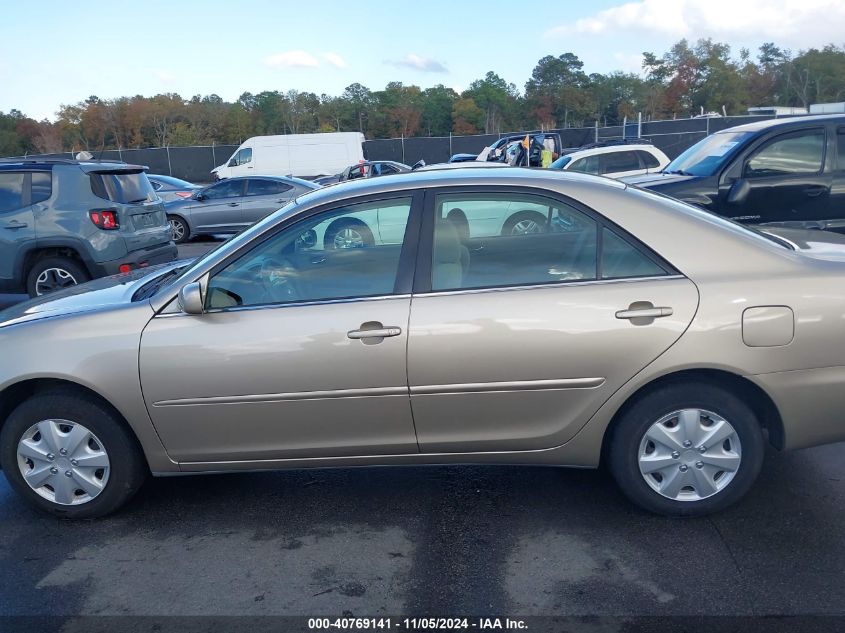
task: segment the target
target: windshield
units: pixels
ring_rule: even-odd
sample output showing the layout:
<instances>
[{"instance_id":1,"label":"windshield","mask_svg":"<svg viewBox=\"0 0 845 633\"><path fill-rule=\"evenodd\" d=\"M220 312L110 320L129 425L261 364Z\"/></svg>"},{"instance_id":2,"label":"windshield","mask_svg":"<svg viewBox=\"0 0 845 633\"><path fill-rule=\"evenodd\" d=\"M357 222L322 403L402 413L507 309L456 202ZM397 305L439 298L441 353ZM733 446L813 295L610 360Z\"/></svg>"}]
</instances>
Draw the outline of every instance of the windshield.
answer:
<instances>
[{"instance_id":1,"label":"windshield","mask_svg":"<svg viewBox=\"0 0 845 633\"><path fill-rule=\"evenodd\" d=\"M96 172L90 173L91 191L98 197L112 202L124 204L130 203L151 202L157 199L156 193L146 174L141 171L115 171L111 172Z\"/></svg>"},{"instance_id":2,"label":"windshield","mask_svg":"<svg viewBox=\"0 0 845 633\"><path fill-rule=\"evenodd\" d=\"M548 167L551 169L562 169L571 161L572 157L570 156L561 156L556 160Z\"/></svg>"},{"instance_id":3,"label":"windshield","mask_svg":"<svg viewBox=\"0 0 845 633\"><path fill-rule=\"evenodd\" d=\"M720 169L737 150L744 140L751 136L753 132L720 132L709 136L689 148L669 164L663 171L667 173L675 173L698 176L710 176Z\"/></svg>"}]
</instances>

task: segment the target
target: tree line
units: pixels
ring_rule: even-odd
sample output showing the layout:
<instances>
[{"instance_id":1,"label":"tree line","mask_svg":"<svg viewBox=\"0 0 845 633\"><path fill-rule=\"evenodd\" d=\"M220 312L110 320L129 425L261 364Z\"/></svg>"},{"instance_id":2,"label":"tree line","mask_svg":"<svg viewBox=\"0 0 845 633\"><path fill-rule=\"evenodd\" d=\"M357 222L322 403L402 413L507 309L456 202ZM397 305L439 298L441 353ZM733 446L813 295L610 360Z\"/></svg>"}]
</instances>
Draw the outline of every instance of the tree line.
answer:
<instances>
[{"instance_id":1,"label":"tree line","mask_svg":"<svg viewBox=\"0 0 845 633\"><path fill-rule=\"evenodd\" d=\"M845 100L845 47L832 45L795 52L765 42L754 55L746 48L733 56L730 45L703 38L694 44L682 39L660 56L650 51L642 54L642 73L587 74L579 57L571 52L540 58L522 90L491 70L460 93L441 84L427 89L392 81L382 90L373 90L354 82L339 96L292 90L244 93L233 103L214 94L186 99L175 93L103 99L93 96L79 103L61 106L54 121L36 121L17 110L0 114L0 155L86 150L239 143L253 135L319 132L360 131L370 138L461 135L521 130L617 124L642 112L644 120L681 118L709 111L744 114L749 106L773 105L805 107L813 103Z\"/></svg>"}]
</instances>

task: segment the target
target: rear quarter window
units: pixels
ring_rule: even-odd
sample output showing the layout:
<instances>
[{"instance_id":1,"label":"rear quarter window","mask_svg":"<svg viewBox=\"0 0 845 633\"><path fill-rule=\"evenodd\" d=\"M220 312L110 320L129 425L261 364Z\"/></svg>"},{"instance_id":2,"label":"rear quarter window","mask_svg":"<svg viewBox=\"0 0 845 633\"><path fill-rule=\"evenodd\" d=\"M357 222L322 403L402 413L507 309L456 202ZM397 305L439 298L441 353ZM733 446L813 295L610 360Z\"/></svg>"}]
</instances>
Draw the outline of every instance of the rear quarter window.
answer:
<instances>
[{"instance_id":1,"label":"rear quarter window","mask_svg":"<svg viewBox=\"0 0 845 633\"><path fill-rule=\"evenodd\" d=\"M133 203L150 202L156 199L155 191L145 173L140 172L116 171L114 172L97 172L89 174L92 192L98 197L112 202L124 204Z\"/></svg>"},{"instance_id":2,"label":"rear quarter window","mask_svg":"<svg viewBox=\"0 0 845 633\"><path fill-rule=\"evenodd\" d=\"M31 203L34 204L48 200L52 194L52 172L33 172L31 178Z\"/></svg>"}]
</instances>

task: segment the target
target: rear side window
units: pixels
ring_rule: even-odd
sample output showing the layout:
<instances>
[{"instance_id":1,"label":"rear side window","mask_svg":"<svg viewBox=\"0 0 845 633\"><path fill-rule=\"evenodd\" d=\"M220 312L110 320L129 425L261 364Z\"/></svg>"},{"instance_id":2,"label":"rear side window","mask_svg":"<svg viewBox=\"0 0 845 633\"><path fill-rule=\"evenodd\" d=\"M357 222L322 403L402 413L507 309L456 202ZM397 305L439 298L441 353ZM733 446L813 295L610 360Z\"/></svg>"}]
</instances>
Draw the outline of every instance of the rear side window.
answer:
<instances>
[{"instance_id":1,"label":"rear side window","mask_svg":"<svg viewBox=\"0 0 845 633\"><path fill-rule=\"evenodd\" d=\"M635 152L630 150L624 151L612 152L600 155L601 174L609 174L640 170L640 164Z\"/></svg>"},{"instance_id":2,"label":"rear side window","mask_svg":"<svg viewBox=\"0 0 845 633\"><path fill-rule=\"evenodd\" d=\"M20 172L0 172L0 212L5 212L23 208L23 187L25 174Z\"/></svg>"},{"instance_id":3,"label":"rear side window","mask_svg":"<svg viewBox=\"0 0 845 633\"><path fill-rule=\"evenodd\" d=\"M52 172L33 172L31 176L31 203L34 204L48 200L52 194Z\"/></svg>"},{"instance_id":4,"label":"rear side window","mask_svg":"<svg viewBox=\"0 0 845 633\"><path fill-rule=\"evenodd\" d=\"M652 154L644 150L637 150L637 154L642 162L643 166L648 169L655 168L659 168L659 162L657 158Z\"/></svg>"},{"instance_id":5,"label":"rear side window","mask_svg":"<svg viewBox=\"0 0 845 633\"><path fill-rule=\"evenodd\" d=\"M666 274L665 270L659 266L643 253L608 228L604 228L602 235L601 275L603 279L614 279L661 276Z\"/></svg>"},{"instance_id":6,"label":"rear side window","mask_svg":"<svg viewBox=\"0 0 845 633\"><path fill-rule=\"evenodd\" d=\"M90 174L91 188L94 195L105 200L121 204L150 202L156 199L155 191L145 173L139 172L117 171L113 172L98 172Z\"/></svg>"},{"instance_id":7,"label":"rear side window","mask_svg":"<svg viewBox=\"0 0 845 633\"><path fill-rule=\"evenodd\" d=\"M569 169L571 171L593 174L599 174L599 155L594 155L576 160Z\"/></svg>"},{"instance_id":8,"label":"rear side window","mask_svg":"<svg viewBox=\"0 0 845 633\"><path fill-rule=\"evenodd\" d=\"M276 195L291 190L292 186L285 183L276 181L259 179L250 179L248 182L246 196Z\"/></svg>"},{"instance_id":9,"label":"rear side window","mask_svg":"<svg viewBox=\"0 0 845 633\"><path fill-rule=\"evenodd\" d=\"M751 178L799 174L809 174L816 173L821 170L824 153L825 134L823 130L817 129L794 133L775 138L763 146L748 162L745 169L745 176Z\"/></svg>"}]
</instances>

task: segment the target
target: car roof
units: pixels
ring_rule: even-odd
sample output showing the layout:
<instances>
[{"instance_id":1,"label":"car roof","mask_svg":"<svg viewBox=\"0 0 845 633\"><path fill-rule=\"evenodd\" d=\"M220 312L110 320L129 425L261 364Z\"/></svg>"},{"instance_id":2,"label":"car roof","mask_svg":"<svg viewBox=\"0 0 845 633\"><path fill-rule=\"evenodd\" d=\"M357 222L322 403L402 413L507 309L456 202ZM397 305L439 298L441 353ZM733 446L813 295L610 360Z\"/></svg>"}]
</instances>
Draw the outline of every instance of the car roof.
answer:
<instances>
[{"instance_id":1,"label":"car roof","mask_svg":"<svg viewBox=\"0 0 845 633\"><path fill-rule=\"evenodd\" d=\"M251 179L262 179L271 180L302 185L312 188L316 185L314 182L291 176L280 176L256 174L255 175L241 176L234 176L222 180L219 182L228 181L241 181ZM219 183L212 183L210 186Z\"/></svg>"},{"instance_id":2,"label":"car roof","mask_svg":"<svg viewBox=\"0 0 845 633\"><path fill-rule=\"evenodd\" d=\"M808 123L825 123L831 121L845 123L845 116L838 114L823 114L819 115L788 117L784 117L753 122L727 128L715 133L730 132L755 132L777 127L784 127L799 126Z\"/></svg>"},{"instance_id":3,"label":"car roof","mask_svg":"<svg viewBox=\"0 0 845 633\"><path fill-rule=\"evenodd\" d=\"M574 159L586 156L635 150L643 150L652 153L657 149L654 145L645 143L641 144L626 144L612 145L576 150L563 154Z\"/></svg>"}]
</instances>

